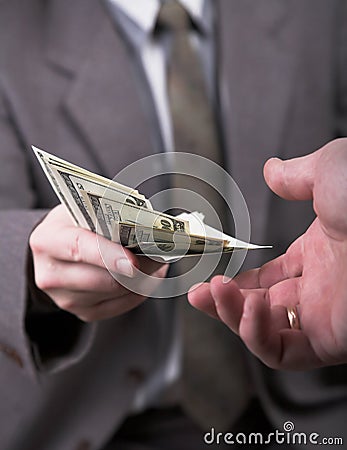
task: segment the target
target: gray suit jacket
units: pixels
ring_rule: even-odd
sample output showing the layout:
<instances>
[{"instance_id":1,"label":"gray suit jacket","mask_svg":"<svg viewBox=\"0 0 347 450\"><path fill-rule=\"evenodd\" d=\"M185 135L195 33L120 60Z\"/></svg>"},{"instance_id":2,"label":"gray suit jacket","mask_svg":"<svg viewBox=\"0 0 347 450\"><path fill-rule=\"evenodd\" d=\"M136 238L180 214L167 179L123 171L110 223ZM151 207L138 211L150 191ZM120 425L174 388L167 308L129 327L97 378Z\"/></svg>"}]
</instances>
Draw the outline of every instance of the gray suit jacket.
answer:
<instances>
[{"instance_id":1,"label":"gray suit jacket","mask_svg":"<svg viewBox=\"0 0 347 450\"><path fill-rule=\"evenodd\" d=\"M155 367L166 347L160 343L164 330L159 318L165 303L149 302L122 317L94 325L84 324L60 311L45 307L35 292L28 294L28 237L33 227L57 201L29 148L34 144L84 167L110 177L133 161L158 150L156 136L142 99L127 48L101 2L94 0L30 0L0 0L0 196L1 214L0 256L1 260L0 325L1 394L0 409L0 447L7 450L74 450L84 443L92 449L99 449L129 410L136 390ZM312 218L310 203L285 203L269 192L262 178L262 163L272 155L288 158L310 152L337 136L346 133L346 43L342 32L347 16L343 0L258 0L215 0L219 21L218 45L220 87L227 154L227 168L238 183L250 208L253 241L275 243L274 253L255 253L246 264L250 266L283 251L289 243L307 227ZM298 429L318 432L322 435L343 435L347 407L346 366L299 374L275 372L252 361L256 387L270 416L280 430L284 420L292 420Z\"/></svg>"}]
</instances>

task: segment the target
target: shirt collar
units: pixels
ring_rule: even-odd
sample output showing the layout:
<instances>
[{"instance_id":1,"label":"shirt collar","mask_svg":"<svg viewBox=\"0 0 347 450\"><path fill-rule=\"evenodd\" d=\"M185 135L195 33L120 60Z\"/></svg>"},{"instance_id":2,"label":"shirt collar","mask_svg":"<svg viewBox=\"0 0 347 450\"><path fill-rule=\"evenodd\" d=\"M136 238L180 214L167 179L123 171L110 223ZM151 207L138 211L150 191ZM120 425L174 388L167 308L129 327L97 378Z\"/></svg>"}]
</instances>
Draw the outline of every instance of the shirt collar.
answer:
<instances>
[{"instance_id":1,"label":"shirt collar","mask_svg":"<svg viewBox=\"0 0 347 450\"><path fill-rule=\"evenodd\" d=\"M111 0L109 1L115 5L133 22L147 35L153 31L156 20L160 8L161 0ZM204 32L208 32L210 29L210 24L204 19L204 6L205 0L178 0L187 11L191 17Z\"/></svg>"}]
</instances>

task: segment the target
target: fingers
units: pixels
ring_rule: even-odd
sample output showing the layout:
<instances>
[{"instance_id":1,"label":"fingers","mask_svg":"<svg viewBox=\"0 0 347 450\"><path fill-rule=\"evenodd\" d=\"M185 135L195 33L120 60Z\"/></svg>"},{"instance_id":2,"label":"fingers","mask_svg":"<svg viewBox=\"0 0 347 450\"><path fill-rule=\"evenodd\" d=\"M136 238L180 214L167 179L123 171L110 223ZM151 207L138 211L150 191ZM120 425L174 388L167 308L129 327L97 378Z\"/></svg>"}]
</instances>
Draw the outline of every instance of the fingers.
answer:
<instances>
[{"instance_id":1,"label":"fingers","mask_svg":"<svg viewBox=\"0 0 347 450\"><path fill-rule=\"evenodd\" d=\"M314 209L326 233L331 237L339 241L347 239L347 215L341 212L345 211L347 202L347 179L346 175L347 161L347 138L332 141L328 144L317 165L317 172L314 190Z\"/></svg>"},{"instance_id":2,"label":"fingers","mask_svg":"<svg viewBox=\"0 0 347 450\"><path fill-rule=\"evenodd\" d=\"M288 283L299 284L298 278L283 280L273 292L267 289L260 289L240 290L237 283L231 281L226 283L222 276L215 276L210 283L203 283L189 292L189 300L192 305L214 317L219 317L229 328L240 336L249 350L270 367L278 369L290 370L298 370L320 366L321 362L314 352L308 339L302 331L290 329L286 306L295 306L298 302L298 298L292 293L297 291L297 287L288 285Z\"/></svg>"},{"instance_id":3,"label":"fingers","mask_svg":"<svg viewBox=\"0 0 347 450\"><path fill-rule=\"evenodd\" d=\"M306 335L300 330L293 330L289 328L289 324L287 316L287 310L282 306L271 306L269 301L266 299L265 290L258 290L251 293L245 298L244 310L240 325L240 336L250 351L258 357L263 362L270 367L275 369L290 370L302 370L321 366L321 362L314 352Z\"/></svg>"},{"instance_id":4,"label":"fingers","mask_svg":"<svg viewBox=\"0 0 347 450\"><path fill-rule=\"evenodd\" d=\"M37 287L49 295L60 308L87 320L100 320L114 314L123 313L136 306L145 299L144 292L152 292L167 272L167 266L144 257L140 260L133 254L119 245L89 231L71 225L71 220L65 209L60 206L53 209L43 222L34 230L30 238L30 245L33 255L35 279ZM130 278L133 285L126 282Z\"/></svg>"},{"instance_id":5,"label":"fingers","mask_svg":"<svg viewBox=\"0 0 347 450\"><path fill-rule=\"evenodd\" d=\"M119 245L93 233L90 231L72 226L57 227L55 232L43 222L34 231L30 238L30 247L35 255L43 255L50 256L57 260L69 261L77 263L84 263L103 268L107 265L110 269L129 277L133 276L133 267L138 265L136 256Z\"/></svg>"},{"instance_id":6,"label":"fingers","mask_svg":"<svg viewBox=\"0 0 347 450\"><path fill-rule=\"evenodd\" d=\"M211 291L215 304L215 308L220 319L233 331L238 334L240 321L243 313L244 298L237 284L231 280L227 283L223 280L224 276L216 276L211 281Z\"/></svg>"},{"instance_id":7,"label":"fingers","mask_svg":"<svg viewBox=\"0 0 347 450\"><path fill-rule=\"evenodd\" d=\"M282 255L275 259L270 261L259 268L250 270L237 275L234 279L240 289L247 289L268 288L286 279L300 276L302 272L303 250L303 240L301 236L290 246L284 255Z\"/></svg>"},{"instance_id":8,"label":"fingers","mask_svg":"<svg viewBox=\"0 0 347 450\"><path fill-rule=\"evenodd\" d=\"M147 297L137 293L135 293L121 287L117 287L116 292L111 292L95 297L95 294L88 292L76 292L71 295L71 291L67 298L67 303L64 304L64 295L66 295L66 291L63 292L61 296L59 296L63 308L74 314L82 320L87 322L103 320L123 314L129 311L145 301ZM156 271L152 273L152 276L159 279L164 277L168 268L164 265L159 267ZM126 292L122 295L120 292Z\"/></svg>"},{"instance_id":9,"label":"fingers","mask_svg":"<svg viewBox=\"0 0 347 450\"><path fill-rule=\"evenodd\" d=\"M169 264L165 263L164 265L162 262L158 262L148 257L142 256L142 255L137 259L138 263L138 270L144 274L152 275L155 274L159 277L158 272L163 273L163 276L165 276L168 269L169 268Z\"/></svg>"},{"instance_id":10,"label":"fingers","mask_svg":"<svg viewBox=\"0 0 347 450\"><path fill-rule=\"evenodd\" d=\"M290 200L304 200L311 199L312 195L316 164L320 154L320 150L306 156L283 161L277 158L272 158L265 163L264 170L264 178L269 187L277 194L283 198Z\"/></svg>"},{"instance_id":11,"label":"fingers","mask_svg":"<svg viewBox=\"0 0 347 450\"><path fill-rule=\"evenodd\" d=\"M293 307L300 303L301 293L301 277L297 277L284 280L270 287L267 294L271 305L272 306L280 305L284 307Z\"/></svg>"},{"instance_id":12,"label":"fingers","mask_svg":"<svg viewBox=\"0 0 347 450\"><path fill-rule=\"evenodd\" d=\"M240 336L250 351L262 360L266 364L274 368L277 362L280 362L282 355L282 344L278 334L281 329L288 327L288 321L285 315L285 309L280 307L274 307L271 311L269 301L266 297L267 293L263 288L248 294L245 299L243 315L240 325Z\"/></svg>"},{"instance_id":13,"label":"fingers","mask_svg":"<svg viewBox=\"0 0 347 450\"><path fill-rule=\"evenodd\" d=\"M36 267L36 285L42 290L52 297L54 293L65 291L70 291L75 293L75 297L80 293L84 303L89 297L93 298L97 295L102 298L112 295L114 297L123 295L127 293L127 289L120 285L110 273L105 269L86 264L78 264L61 261L56 261L49 264L42 268L40 260Z\"/></svg>"},{"instance_id":14,"label":"fingers","mask_svg":"<svg viewBox=\"0 0 347 450\"><path fill-rule=\"evenodd\" d=\"M48 276L51 285L43 290L49 295L59 308L74 314L83 320L89 321L112 317L112 314L117 314L124 313L135 307L145 299L145 296L131 292L116 281L107 270L87 265L68 263L58 264L55 272L59 275L54 278ZM158 280L166 275L167 266L161 266L156 271L152 273L152 277Z\"/></svg>"},{"instance_id":15,"label":"fingers","mask_svg":"<svg viewBox=\"0 0 347 450\"><path fill-rule=\"evenodd\" d=\"M188 293L188 299L191 305L207 314L211 317L218 319L219 318L216 310L215 303L210 291L210 283L200 283L191 287Z\"/></svg>"},{"instance_id":16,"label":"fingers","mask_svg":"<svg viewBox=\"0 0 347 450\"><path fill-rule=\"evenodd\" d=\"M347 194L346 195L347 138L341 138L330 142L320 149L306 156L285 161L275 158L268 160L264 167L264 176L267 183L272 190L280 196L289 200L302 200L313 199L314 209L328 236L338 240L345 240L347 235L347 222L346 215L340 213L345 209Z\"/></svg>"},{"instance_id":17,"label":"fingers","mask_svg":"<svg viewBox=\"0 0 347 450\"><path fill-rule=\"evenodd\" d=\"M212 279L210 283L202 283L192 287L188 294L188 299L192 306L204 312L214 318L219 319L227 325L236 333L238 333L239 323L242 315L243 305L243 297L236 283L230 280L226 284L224 276L217 276Z\"/></svg>"},{"instance_id":18,"label":"fingers","mask_svg":"<svg viewBox=\"0 0 347 450\"><path fill-rule=\"evenodd\" d=\"M130 293L128 292L126 295L112 299L106 300L91 306L75 305L70 309L70 313L71 312L83 321L88 322L98 321L108 319L125 313L133 309L146 300L146 298L138 294Z\"/></svg>"},{"instance_id":19,"label":"fingers","mask_svg":"<svg viewBox=\"0 0 347 450\"><path fill-rule=\"evenodd\" d=\"M224 276L217 276L212 279L210 283L203 283L197 287L193 287L189 293L188 298L191 304L214 318L218 318L226 324L236 334L240 333L239 329L241 320L243 320L245 299L257 292L257 296L260 293L266 293L266 300L264 295L264 301L267 301L271 307L281 306L282 308L297 305L299 302L300 278L286 279L270 287L270 289L239 289L239 283L233 280L229 280L226 284ZM288 327L288 320L285 316L285 321L281 323Z\"/></svg>"}]
</instances>

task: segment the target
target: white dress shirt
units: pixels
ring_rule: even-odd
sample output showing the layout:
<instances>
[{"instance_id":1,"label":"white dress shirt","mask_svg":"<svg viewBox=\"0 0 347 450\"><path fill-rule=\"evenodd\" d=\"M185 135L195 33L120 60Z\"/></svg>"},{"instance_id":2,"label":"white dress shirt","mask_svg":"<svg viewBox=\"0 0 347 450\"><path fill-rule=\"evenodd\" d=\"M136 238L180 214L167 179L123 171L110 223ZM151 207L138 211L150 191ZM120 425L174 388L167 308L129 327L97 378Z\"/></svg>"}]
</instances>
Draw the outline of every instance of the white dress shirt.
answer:
<instances>
[{"instance_id":1,"label":"white dress shirt","mask_svg":"<svg viewBox=\"0 0 347 450\"><path fill-rule=\"evenodd\" d=\"M166 83L165 52L162 44L154 38L152 33L155 26L161 3L161 0L109 0L126 14L126 16L142 30L146 38L141 40L139 48L141 61L151 90L162 135L164 147L163 151L174 151L174 146L171 120L168 103ZM203 16L205 0L178 0L189 14L192 19L198 23L208 32L210 25ZM199 46L200 42L196 35L192 31L192 38L195 45Z\"/></svg>"}]
</instances>

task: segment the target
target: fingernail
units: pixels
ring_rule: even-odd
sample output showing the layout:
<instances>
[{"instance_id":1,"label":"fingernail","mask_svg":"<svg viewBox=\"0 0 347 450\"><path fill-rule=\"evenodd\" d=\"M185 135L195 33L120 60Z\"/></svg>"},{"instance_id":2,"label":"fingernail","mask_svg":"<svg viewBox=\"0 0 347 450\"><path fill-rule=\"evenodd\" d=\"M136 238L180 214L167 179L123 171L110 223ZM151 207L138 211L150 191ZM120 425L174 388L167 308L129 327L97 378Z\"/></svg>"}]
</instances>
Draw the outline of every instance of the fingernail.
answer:
<instances>
[{"instance_id":1,"label":"fingernail","mask_svg":"<svg viewBox=\"0 0 347 450\"><path fill-rule=\"evenodd\" d=\"M189 288L189 292L191 292L195 290L196 289L197 289L205 283L202 282L200 282L195 284Z\"/></svg>"},{"instance_id":2,"label":"fingernail","mask_svg":"<svg viewBox=\"0 0 347 450\"><path fill-rule=\"evenodd\" d=\"M116 261L116 268L119 274L132 278L134 274L133 266L129 260L125 258L123 258Z\"/></svg>"},{"instance_id":3,"label":"fingernail","mask_svg":"<svg viewBox=\"0 0 347 450\"><path fill-rule=\"evenodd\" d=\"M229 277L228 277L225 275L223 275L222 284L226 284L230 283L233 279Z\"/></svg>"}]
</instances>

